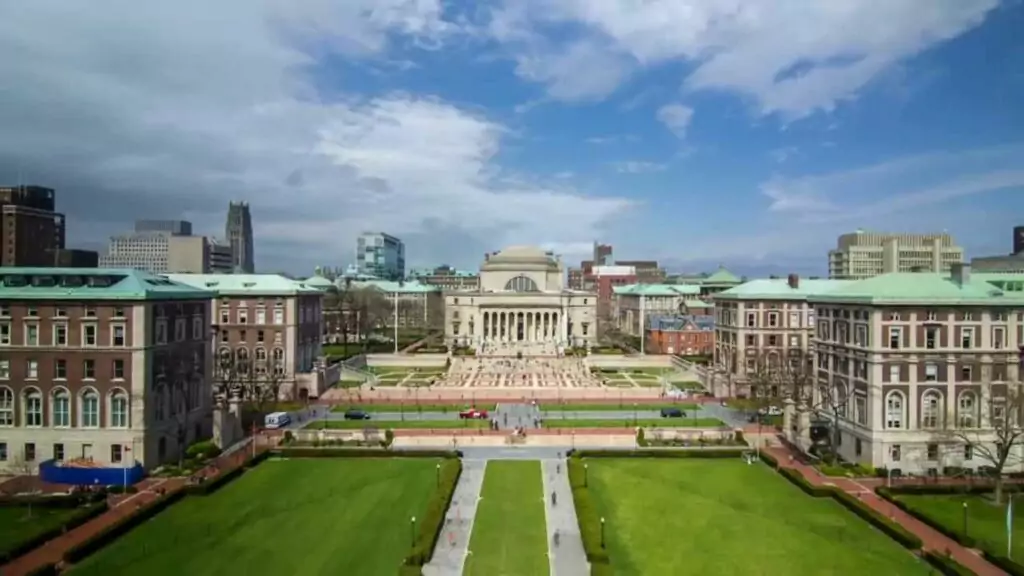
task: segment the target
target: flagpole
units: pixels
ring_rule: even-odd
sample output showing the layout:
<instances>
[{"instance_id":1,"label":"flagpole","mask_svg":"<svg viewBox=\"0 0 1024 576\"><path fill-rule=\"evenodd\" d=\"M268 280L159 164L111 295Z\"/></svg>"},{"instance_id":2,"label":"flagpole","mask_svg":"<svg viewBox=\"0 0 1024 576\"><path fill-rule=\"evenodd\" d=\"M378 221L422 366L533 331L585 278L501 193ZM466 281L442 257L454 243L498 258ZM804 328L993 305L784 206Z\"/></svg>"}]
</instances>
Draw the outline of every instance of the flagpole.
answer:
<instances>
[{"instance_id":1,"label":"flagpole","mask_svg":"<svg viewBox=\"0 0 1024 576\"><path fill-rule=\"evenodd\" d=\"M1013 493L1008 496L1008 501L1006 522L1007 532L1007 558L1012 558L1012 530L1013 518L1012 511Z\"/></svg>"}]
</instances>

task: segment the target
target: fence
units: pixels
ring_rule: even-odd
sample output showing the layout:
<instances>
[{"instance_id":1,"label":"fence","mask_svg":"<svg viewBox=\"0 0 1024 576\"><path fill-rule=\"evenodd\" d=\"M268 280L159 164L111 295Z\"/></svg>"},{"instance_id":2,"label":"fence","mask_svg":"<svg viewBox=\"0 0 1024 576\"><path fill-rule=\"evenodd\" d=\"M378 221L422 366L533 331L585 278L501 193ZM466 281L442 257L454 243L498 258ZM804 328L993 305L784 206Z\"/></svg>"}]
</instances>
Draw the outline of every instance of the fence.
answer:
<instances>
[{"instance_id":1,"label":"fence","mask_svg":"<svg viewBox=\"0 0 1024 576\"><path fill-rule=\"evenodd\" d=\"M59 465L53 460L46 460L39 465L39 476L44 482L57 484L81 486L88 486L95 485L104 486L121 485L125 483L132 485L140 481L145 475L142 465L138 463L131 467L126 468L118 467L105 468L101 467L86 467Z\"/></svg>"}]
</instances>

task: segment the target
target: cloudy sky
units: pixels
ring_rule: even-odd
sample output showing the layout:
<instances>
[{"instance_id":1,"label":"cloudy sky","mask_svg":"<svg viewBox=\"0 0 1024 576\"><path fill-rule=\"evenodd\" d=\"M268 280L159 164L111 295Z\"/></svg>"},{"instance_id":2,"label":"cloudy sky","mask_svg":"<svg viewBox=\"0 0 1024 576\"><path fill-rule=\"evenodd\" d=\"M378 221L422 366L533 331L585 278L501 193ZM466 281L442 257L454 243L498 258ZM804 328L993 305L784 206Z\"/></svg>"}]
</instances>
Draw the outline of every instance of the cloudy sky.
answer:
<instances>
[{"instance_id":1,"label":"cloudy sky","mask_svg":"<svg viewBox=\"0 0 1024 576\"><path fill-rule=\"evenodd\" d=\"M409 264L475 267L484 252L510 244L544 244L578 261L594 239L612 243L619 258L656 258L688 271L723 263L738 270L821 271L837 233L858 229L952 232L974 254L1007 252L1012 224L1024 224L1024 10L1019 0L539 0L242 0L151 2L120 0L0 0L0 182L52 185L69 220L69 242L95 247L139 218L188 218L201 233L221 236L228 200L248 200L253 207L258 268L307 274L315 264L348 264L360 230L384 230L406 240Z\"/></svg>"}]
</instances>

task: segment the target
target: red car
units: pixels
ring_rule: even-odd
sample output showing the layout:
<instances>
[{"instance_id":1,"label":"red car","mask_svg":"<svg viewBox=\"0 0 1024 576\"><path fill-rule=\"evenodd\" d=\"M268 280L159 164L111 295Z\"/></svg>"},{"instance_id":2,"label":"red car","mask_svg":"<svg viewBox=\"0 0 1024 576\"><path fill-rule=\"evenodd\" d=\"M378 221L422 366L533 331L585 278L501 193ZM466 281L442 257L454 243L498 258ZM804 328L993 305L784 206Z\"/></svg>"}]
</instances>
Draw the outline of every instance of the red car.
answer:
<instances>
[{"instance_id":1,"label":"red car","mask_svg":"<svg viewBox=\"0 0 1024 576\"><path fill-rule=\"evenodd\" d=\"M469 408L471 409L464 410L459 413L459 417L462 419L488 419L488 411L475 408Z\"/></svg>"}]
</instances>

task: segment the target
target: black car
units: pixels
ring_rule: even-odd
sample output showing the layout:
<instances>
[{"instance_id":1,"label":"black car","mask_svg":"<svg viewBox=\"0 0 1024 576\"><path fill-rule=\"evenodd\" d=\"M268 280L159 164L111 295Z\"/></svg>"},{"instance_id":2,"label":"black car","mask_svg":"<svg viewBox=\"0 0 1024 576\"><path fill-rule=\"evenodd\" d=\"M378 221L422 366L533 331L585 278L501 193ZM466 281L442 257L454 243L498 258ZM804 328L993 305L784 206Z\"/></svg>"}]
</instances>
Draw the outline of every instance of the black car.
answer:
<instances>
[{"instance_id":1,"label":"black car","mask_svg":"<svg viewBox=\"0 0 1024 576\"><path fill-rule=\"evenodd\" d=\"M348 409L344 414L344 418L347 420L367 420L371 418L370 414L362 410L356 409Z\"/></svg>"},{"instance_id":2,"label":"black car","mask_svg":"<svg viewBox=\"0 0 1024 576\"><path fill-rule=\"evenodd\" d=\"M685 413L681 409L677 408L662 408L660 411L661 417L666 418L680 418L685 416Z\"/></svg>"}]
</instances>

